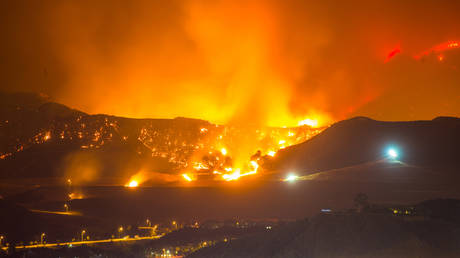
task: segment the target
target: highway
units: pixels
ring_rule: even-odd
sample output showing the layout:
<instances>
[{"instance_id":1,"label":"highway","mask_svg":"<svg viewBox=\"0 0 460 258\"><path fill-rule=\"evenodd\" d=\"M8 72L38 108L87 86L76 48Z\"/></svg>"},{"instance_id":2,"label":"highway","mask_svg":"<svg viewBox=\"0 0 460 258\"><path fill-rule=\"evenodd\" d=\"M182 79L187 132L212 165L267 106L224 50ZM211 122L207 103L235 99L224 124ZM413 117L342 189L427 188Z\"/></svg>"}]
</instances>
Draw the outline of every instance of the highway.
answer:
<instances>
[{"instance_id":1,"label":"highway","mask_svg":"<svg viewBox=\"0 0 460 258\"><path fill-rule=\"evenodd\" d=\"M15 247L17 250L35 248L48 248L68 246L83 245L87 245L103 243L125 242L144 240L153 240L161 238L163 234L162 235L158 235L149 237L138 237L132 238L128 237L98 240L77 241L71 242L54 243L38 244L29 245L17 246ZM0 248L6 251L7 247Z\"/></svg>"}]
</instances>

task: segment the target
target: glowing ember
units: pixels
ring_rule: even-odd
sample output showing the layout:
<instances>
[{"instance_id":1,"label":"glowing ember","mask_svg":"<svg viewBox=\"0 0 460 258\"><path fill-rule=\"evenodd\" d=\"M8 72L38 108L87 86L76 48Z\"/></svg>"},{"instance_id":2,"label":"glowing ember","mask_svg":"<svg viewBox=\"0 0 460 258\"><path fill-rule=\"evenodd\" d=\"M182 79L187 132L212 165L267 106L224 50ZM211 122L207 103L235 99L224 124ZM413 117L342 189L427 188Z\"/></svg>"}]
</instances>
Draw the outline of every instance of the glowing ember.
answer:
<instances>
[{"instance_id":1,"label":"glowing ember","mask_svg":"<svg viewBox=\"0 0 460 258\"><path fill-rule=\"evenodd\" d=\"M82 199L84 198L83 194L79 193L71 192L73 193L68 194L69 199L71 200L78 199Z\"/></svg>"},{"instance_id":2,"label":"glowing ember","mask_svg":"<svg viewBox=\"0 0 460 258\"><path fill-rule=\"evenodd\" d=\"M449 47L447 48L455 48L459 47L459 43L457 42L448 42L447 46Z\"/></svg>"},{"instance_id":3,"label":"glowing ember","mask_svg":"<svg viewBox=\"0 0 460 258\"><path fill-rule=\"evenodd\" d=\"M222 155L225 155L223 156L227 155L227 150L224 148L222 148L221 151Z\"/></svg>"},{"instance_id":4,"label":"glowing ember","mask_svg":"<svg viewBox=\"0 0 460 258\"><path fill-rule=\"evenodd\" d=\"M44 141L49 141L47 140L51 139L51 133L49 132L47 132L44 137L44 139L43 137Z\"/></svg>"},{"instance_id":5,"label":"glowing ember","mask_svg":"<svg viewBox=\"0 0 460 258\"><path fill-rule=\"evenodd\" d=\"M209 167L199 162L198 162L192 167L196 170L208 170L209 168Z\"/></svg>"}]
</instances>

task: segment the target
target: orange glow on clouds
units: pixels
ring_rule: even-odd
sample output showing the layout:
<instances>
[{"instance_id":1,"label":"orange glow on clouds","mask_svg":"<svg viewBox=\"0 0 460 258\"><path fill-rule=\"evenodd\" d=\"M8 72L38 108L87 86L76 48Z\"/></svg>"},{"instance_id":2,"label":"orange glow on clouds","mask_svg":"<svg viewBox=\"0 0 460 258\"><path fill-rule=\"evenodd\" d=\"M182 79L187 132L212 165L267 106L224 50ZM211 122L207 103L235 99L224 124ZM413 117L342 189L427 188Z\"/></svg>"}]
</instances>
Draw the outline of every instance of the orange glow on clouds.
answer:
<instances>
[{"instance_id":1,"label":"orange glow on clouds","mask_svg":"<svg viewBox=\"0 0 460 258\"><path fill-rule=\"evenodd\" d=\"M317 120L320 127L341 119L357 115L373 116L378 119L412 118L431 119L435 115L460 115L457 104L458 87L451 91L450 85L458 84L458 77L448 77L442 85L424 80L426 89L414 98L412 90L407 90L401 98L404 107L380 100L383 96L397 99L401 94L401 80L413 81L434 70L426 66L418 66L402 57L408 55L420 58L433 52L437 55L442 52L459 48L459 36L458 2L427 0L415 5L409 1L360 1L348 2L327 0L323 1L234 1L230 0L212 1L187 0L181 1L58 1L42 0L38 10L33 10L34 5L22 5L20 1L9 1L0 11L4 28L3 38L13 39L1 43L5 53L0 71L3 80L2 89L11 90L42 92L52 97L56 101L91 114L100 113L139 118L173 118L178 116L204 119L218 124L249 124L276 126L295 126L304 119ZM449 106L431 104L430 109L424 109L420 103L431 103L433 92L437 92L444 88L439 99L447 98ZM16 31L30 31L35 33L22 34L19 39ZM388 112L393 106L398 106L398 111ZM403 76L400 72L401 68L407 69ZM450 73L441 69L438 73ZM442 69L450 69L446 64Z\"/></svg>"},{"instance_id":2,"label":"orange glow on clouds","mask_svg":"<svg viewBox=\"0 0 460 258\"><path fill-rule=\"evenodd\" d=\"M384 62L386 63L390 61L393 57L402 52L401 51L401 50L399 46L397 47L390 52L388 54Z\"/></svg>"},{"instance_id":3,"label":"orange glow on clouds","mask_svg":"<svg viewBox=\"0 0 460 258\"><path fill-rule=\"evenodd\" d=\"M414 58L418 60L425 56L426 56L432 53L438 53L454 49L459 48L460 48L459 41L451 41L444 42L433 47L421 53L414 56ZM441 55L439 55L438 59L440 60L438 61L442 61L445 58Z\"/></svg>"}]
</instances>

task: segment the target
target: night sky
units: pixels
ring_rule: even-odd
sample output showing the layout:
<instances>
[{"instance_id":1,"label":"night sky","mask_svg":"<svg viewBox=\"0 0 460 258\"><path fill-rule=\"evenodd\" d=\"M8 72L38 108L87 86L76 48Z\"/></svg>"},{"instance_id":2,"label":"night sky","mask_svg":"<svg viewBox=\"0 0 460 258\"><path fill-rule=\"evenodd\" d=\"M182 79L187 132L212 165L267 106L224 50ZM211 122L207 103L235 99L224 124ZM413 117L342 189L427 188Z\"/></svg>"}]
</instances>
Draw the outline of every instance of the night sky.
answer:
<instances>
[{"instance_id":1,"label":"night sky","mask_svg":"<svg viewBox=\"0 0 460 258\"><path fill-rule=\"evenodd\" d=\"M89 113L103 113L133 117L171 117L182 116L200 118L222 123L248 122L269 125L296 125L297 121L307 118L318 119L322 124L358 115L385 120L431 119L441 115L460 116L460 18L460 2L451 0L407 1L198 1L126 1L116 0L58 1L42 0L38 1L0 0L0 89L4 91L23 91L44 93L56 101Z\"/></svg>"}]
</instances>

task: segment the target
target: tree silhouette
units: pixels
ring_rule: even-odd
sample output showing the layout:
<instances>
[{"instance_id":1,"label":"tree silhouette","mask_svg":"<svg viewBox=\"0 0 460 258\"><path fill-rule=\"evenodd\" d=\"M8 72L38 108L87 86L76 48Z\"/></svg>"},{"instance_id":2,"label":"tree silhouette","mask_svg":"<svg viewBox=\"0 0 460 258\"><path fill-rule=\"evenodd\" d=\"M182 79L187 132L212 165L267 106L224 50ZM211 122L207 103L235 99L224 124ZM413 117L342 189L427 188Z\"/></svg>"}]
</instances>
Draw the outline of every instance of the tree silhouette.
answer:
<instances>
[{"instance_id":1,"label":"tree silhouette","mask_svg":"<svg viewBox=\"0 0 460 258\"><path fill-rule=\"evenodd\" d=\"M354 204L358 211L359 212L361 212L365 210L369 207L368 197L366 194L362 193L358 193L355 197L354 200Z\"/></svg>"}]
</instances>

